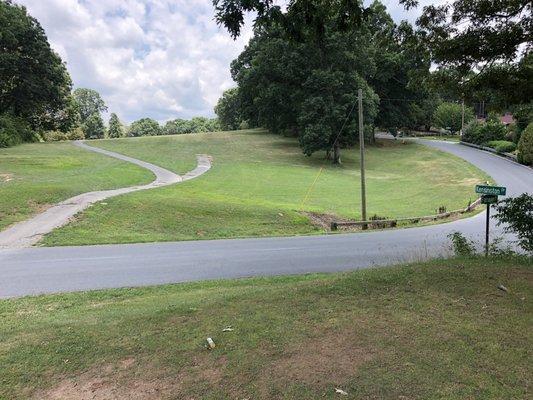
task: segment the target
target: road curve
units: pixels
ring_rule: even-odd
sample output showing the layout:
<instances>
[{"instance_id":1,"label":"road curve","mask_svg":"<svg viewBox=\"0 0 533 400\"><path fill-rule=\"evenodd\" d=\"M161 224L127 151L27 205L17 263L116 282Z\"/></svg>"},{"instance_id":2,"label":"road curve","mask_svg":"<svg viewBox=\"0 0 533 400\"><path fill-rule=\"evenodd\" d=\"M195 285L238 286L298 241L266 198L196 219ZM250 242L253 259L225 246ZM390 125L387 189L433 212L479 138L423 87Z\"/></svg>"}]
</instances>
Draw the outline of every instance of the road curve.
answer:
<instances>
[{"instance_id":1,"label":"road curve","mask_svg":"<svg viewBox=\"0 0 533 400\"><path fill-rule=\"evenodd\" d=\"M34 248L0 251L0 297L11 297L36 294L134 286L140 286L208 279L340 271L425 259L449 254L447 234L454 231L460 231L470 238L480 241L484 230L484 214L473 217L444 224L398 230L372 231L362 233L278 238L265 238L142 244L88 246L77 247ZM456 155L463 158L491 175L497 183L506 186L510 196L533 191L533 170L492 154L456 144L424 140L424 144Z\"/></svg>"},{"instance_id":2,"label":"road curve","mask_svg":"<svg viewBox=\"0 0 533 400\"><path fill-rule=\"evenodd\" d=\"M153 172L156 179L149 184L109 190L96 191L84 193L65 200L51 207L45 211L27 220L15 224L0 233L0 249L12 249L28 247L38 242L44 234L49 233L54 229L64 225L77 213L94 203L108 198L127 193L175 184L198 176L210 169L211 165L208 155L197 155L197 167L183 176L183 177L161 167L117 153L90 146L81 141L75 141L75 145L84 149L102 154L138 165Z\"/></svg>"}]
</instances>

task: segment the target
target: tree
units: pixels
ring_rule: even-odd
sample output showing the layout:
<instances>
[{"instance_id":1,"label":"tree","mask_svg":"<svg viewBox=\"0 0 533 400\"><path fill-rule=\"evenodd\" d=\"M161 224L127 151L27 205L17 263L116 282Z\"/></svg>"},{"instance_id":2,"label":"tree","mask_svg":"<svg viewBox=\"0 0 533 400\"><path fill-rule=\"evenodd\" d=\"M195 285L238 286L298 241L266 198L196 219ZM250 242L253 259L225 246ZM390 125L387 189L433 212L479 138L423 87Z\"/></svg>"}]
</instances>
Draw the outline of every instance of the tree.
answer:
<instances>
[{"instance_id":1,"label":"tree","mask_svg":"<svg viewBox=\"0 0 533 400\"><path fill-rule=\"evenodd\" d=\"M517 197L504 199L496 205L498 225L504 224L504 231L515 233L518 237L518 242L521 247L528 252L533 253L533 196L525 193Z\"/></svg>"},{"instance_id":2,"label":"tree","mask_svg":"<svg viewBox=\"0 0 533 400\"><path fill-rule=\"evenodd\" d=\"M108 135L109 138L116 138L123 137L124 135L124 130L122 125L118 117L115 113L111 113L109 122Z\"/></svg>"},{"instance_id":3,"label":"tree","mask_svg":"<svg viewBox=\"0 0 533 400\"><path fill-rule=\"evenodd\" d=\"M433 61L448 72L445 76L457 90L461 96L472 97L478 91L491 92L501 108L514 104L519 104L529 101L533 94L531 84L533 66L531 40L533 32L532 2L525 0L502 0L498 1L476 0L454 0L438 5L426 6L417 22L431 51ZM418 4L418 0L399 0L409 8Z\"/></svg>"},{"instance_id":4,"label":"tree","mask_svg":"<svg viewBox=\"0 0 533 400\"><path fill-rule=\"evenodd\" d=\"M214 110L218 117L221 129L226 130L238 130L243 120L241 113L241 102L238 88L233 88L225 91L217 103Z\"/></svg>"},{"instance_id":5,"label":"tree","mask_svg":"<svg viewBox=\"0 0 533 400\"><path fill-rule=\"evenodd\" d=\"M528 165L533 166L533 123L530 123L522 133L520 140L518 144L518 158L521 163Z\"/></svg>"},{"instance_id":6,"label":"tree","mask_svg":"<svg viewBox=\"0 0 533 400\"><path fill-rule=\"evenodd\" d=\"M94 113L88 117L82 125L82 129L84 133L86 139L99 139L104 138L105 134L105 127L102 118L99 113Z\"/></svg>"},{"instance_id":7,"label":"tree","mask_svg":"<svg viewBox=\"0 0 533 400\"><path fill-rule=\"evenodd\" d=\"M72 123L68 119L74 115L68 110L71 87L70 77L60 57L51 49L44 31L38 21L29 15L24 7L15 4L10 0L2 0L0 6L0 115L10 115L13 121L21 121L31 129L40 130L66 128ZM24 134L13 141L24 140L30 140L34 136ZM16 131L10 131L12 135L18 135Z\"/></svg>"},{"instance_id":8,"label":"tree","mask_svg":"<svg viewBox=\"0 0 533 400\"><path fill-rule=\"evenodd\" d=\"M162 133L161 127L159 126L158 122L150 118L143 118L136 121L131 124L128 131L128 135L133 137L144 136L150 136L161 135Z\"/></svg>"},{"instance_id":9,"label":"tree","mask_svg":"<svg viewBox=\"0 0 533 400\"><path fill-rule=\"evenodd\" d=\"M217 23L224 26L235 39L240 35L246 14L251 13L255 14L254 24L256 28L267 28L273 25L281 26L285 32L293 38L300 39L310 33L315 36L319 36L324 33L328 22L334 22L340 31L348 30L359 23L363 19L364 9L360 2L351 0L289 0L284 11L271 0L212 0L215 7L215 19Z\"/></svg>"},{"instance_id":10,"label":"tree","mask_svg":"<svg viewBox=\"0 0 533 400\"><path fill-rule=\"evenodd\" d=\"M95 114L99 114L102 112L107 111L107 107L105 103L98 92L94 90L85 88L77 88L73 93L74 98L77 103L82 124L90 117Z\"/></svg>"},{"instance_id":11,"label":"tree","mask_svg":"<svg viewBox=\"0 0 533 400\"><path fill-rule=\"evenodd\" d=\"M475 0L455 0L449 3L424 7L423 14L416 23L427 33L427 38L435 61L443 65L452 65L456 66L465 73L478 68L481 63L484 67L498 62L512 63L518 60L522 47L527 53L533 32L532 2L525 0L505 0L497 1ZM414 0L399 0L408 7L417 5L418 1Z\"/></svg>"},{"instance_id":12,"label":"tree","mask_svg":"<svg viewBox=\"0 0 533 400\"><path fill-rule=\"evenodd\" d=\"M372 56L375 61L376 68L369 78L369 83L376 92L380 98L379 109L375 124L392 132L402 128L413 129L423 126L429 129L435 109L439 102L438 96L432 92L428 82L430 74L429 69L431 64L430 55L423 43L420 33L413 30L412 26L403 21L399 26L395 24L382 3L375 1L368 7L369 15L363 25L368 30L372 47Z\"/></svg>"},{"instance_id":13,"label":"tree","mask_svg":"<svg viewBox=\"0 0 533 400\"><path fill-rule=\"evenodd\" d=\"M462 105L454 103L444 102L439 105L435 111L434 118L436 126L444 129L448 129L452 132L455 133L461 130L462 124ZM473 111L465 106L465 116L464 120L465 124L466 124L474 118Z\"/></svg>"}]
</instances>

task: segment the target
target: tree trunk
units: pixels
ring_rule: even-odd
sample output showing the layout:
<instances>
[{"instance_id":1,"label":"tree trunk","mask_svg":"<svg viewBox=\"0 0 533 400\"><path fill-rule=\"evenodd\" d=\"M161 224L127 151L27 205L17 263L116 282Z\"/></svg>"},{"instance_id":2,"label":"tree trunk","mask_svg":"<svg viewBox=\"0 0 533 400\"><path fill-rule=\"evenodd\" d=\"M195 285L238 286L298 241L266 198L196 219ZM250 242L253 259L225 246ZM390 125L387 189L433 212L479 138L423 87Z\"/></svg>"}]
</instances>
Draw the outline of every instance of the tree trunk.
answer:
<instances>
[{"instance_id":1,"label":"tree trunk","mask_svg":"<svg viewBox=\"0 0 533 400\"><path fill-rule=\"evenodd\" d=\"M334 145L333 164L341 164L340 147L338 141L336 141Z\"/></svg>"}]
</instances>

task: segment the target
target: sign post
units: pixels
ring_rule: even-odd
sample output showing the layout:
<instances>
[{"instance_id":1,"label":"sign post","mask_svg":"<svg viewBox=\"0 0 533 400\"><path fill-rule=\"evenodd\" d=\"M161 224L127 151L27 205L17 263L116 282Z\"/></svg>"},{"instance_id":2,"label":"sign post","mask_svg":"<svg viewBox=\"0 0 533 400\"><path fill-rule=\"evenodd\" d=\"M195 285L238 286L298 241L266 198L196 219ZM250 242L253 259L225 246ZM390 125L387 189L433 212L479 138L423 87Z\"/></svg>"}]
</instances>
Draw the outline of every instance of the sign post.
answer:
<instances>
[{"instance_id":1,"label":"sign post","mask_svg":"<svg viewBox=\"0 0 533 400\"><path fill-rule=\"evenodd\" d=\"M490 219L490 210L491 204L494 204L498 202L498 195L506 195L506 189L507 188L503 187L484 185L476 185L475 189L476 193L481 194L481 203L486 205L486 221L485 244L485 256L488 256L489 250L489 241Z\"/></svg>"}]
</instances>

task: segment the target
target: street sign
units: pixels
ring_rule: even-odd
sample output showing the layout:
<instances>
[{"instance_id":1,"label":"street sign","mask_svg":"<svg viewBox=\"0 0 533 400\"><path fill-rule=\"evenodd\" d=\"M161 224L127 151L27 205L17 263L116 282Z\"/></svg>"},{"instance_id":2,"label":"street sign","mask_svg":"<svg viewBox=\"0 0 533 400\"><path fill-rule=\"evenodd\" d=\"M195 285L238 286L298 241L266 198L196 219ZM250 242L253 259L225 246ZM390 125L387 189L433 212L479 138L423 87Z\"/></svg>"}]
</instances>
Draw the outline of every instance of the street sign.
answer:
<instances>
[{"instance_id":1,"label":"street sign","mask_svg":"<svg viewBox=\"0 0 533 400\"><path fill-rule=\"evenodd\" d=\"M482 195L481 198L481 203L484 204L493 204L498 202L498 196L496 195Z\"/></svg>"},{"instance_id":2,"label":"street sign","mask_svg":"<svg viewBox=\"0 0 533 400\"><path fill-rule=\"evenodd\" d=\"M475 190L476 193L487 195L497 195L495 196L501 195L505 195L506 193L506 187L502 187L485 185L476 185Z\"/></svg>"}]
</instances>

